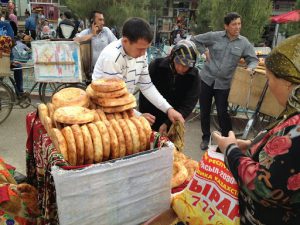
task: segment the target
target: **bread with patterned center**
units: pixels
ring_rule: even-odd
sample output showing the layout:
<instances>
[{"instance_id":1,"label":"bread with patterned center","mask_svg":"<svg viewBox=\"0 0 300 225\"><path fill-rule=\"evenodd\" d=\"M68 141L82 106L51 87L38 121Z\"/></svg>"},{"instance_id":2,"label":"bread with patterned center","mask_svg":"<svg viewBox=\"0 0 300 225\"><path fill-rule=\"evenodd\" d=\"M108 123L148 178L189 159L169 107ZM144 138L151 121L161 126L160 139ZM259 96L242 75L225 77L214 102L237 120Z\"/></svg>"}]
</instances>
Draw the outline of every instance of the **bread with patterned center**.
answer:
<instances>
[{"instance_id":1,"label":"bread with patterned center","mask_svg":"<svg viewBox=\"0 0 300 225\"><path fill-rule=\"evenodd\" d=\"M61 90L54 94L52 98L52 102L56 108L67 106L78 106L87 107L89 104L89 100L88 96L85 91L79 88L71 87L67 88L65 88Z\"/></svg>"},{"instance_id":2,"label":"bread with patterned center","mask_svg":"<svg viewBox=\"0 0 300 225\"><path fill-rule=\"evenodd\" d=\"M94 111L88 109L83 107L77 106L64 106L66 107L61 107L55 110L54 115L53 117L55 121L66 124L83 124L91 122L94 120Z\"/></svg>"},{"instance_id":3,"label":"bread with patterned center","mask_svg":"<svg viewBox=\"0 0 300 225\"><path fill-rule=\"evenodd\" d=\"M100 98L116 98L121 96L127 93L128 93L128 91L126 87L123 88L119 90L108 92L102 92L96 91L89 85L86 90L87 93L89 97L93 99Z\"/></svg>"},{"instance_id":4,"label":"bread with patterned center","mask_svg":"<svg viewBox=\"0 0 300 225\"><path fill-rule=\"evenodd\" d=\"M120 90L126 87L126 85L124 81L120 79L116 78L101 78L103 79L94 80L92 81L91 86L92 87L94 91L103 92L111 92L115 91Z\"/></svg>"}]
</instances>

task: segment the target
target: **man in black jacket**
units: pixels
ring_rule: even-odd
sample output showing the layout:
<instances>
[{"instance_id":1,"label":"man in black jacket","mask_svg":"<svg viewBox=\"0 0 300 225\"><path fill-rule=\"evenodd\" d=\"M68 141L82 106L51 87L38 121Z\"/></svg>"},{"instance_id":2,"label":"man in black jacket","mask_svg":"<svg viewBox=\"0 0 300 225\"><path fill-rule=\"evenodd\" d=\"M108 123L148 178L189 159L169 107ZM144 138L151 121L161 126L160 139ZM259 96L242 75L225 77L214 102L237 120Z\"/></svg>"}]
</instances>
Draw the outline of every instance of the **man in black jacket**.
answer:
<instances>
[{"instance_id":1,"label":"man in black jacket","mask_svg":"<svg viewBox=\"0 0 300 225\"><path fill-rule=\"evenodd\" d=\"M169 56L162 58L158 58L152 61L149 66L149 71L152 82L165 99L174 107L174 109L181 113L184 118L187 118L194 108L197 102L199 95L199 91L200 79L197 68L195 68L195 65L198 53L196 47L193 42L185 40L180 40L173 48ZM140 94L139 101L139 110L143 113L149 113L155 116L155 121L152 125L152 129L165 134L170 127L171 122L166 115L149 102L142 94Z\"/></svg>"}]
</instances>

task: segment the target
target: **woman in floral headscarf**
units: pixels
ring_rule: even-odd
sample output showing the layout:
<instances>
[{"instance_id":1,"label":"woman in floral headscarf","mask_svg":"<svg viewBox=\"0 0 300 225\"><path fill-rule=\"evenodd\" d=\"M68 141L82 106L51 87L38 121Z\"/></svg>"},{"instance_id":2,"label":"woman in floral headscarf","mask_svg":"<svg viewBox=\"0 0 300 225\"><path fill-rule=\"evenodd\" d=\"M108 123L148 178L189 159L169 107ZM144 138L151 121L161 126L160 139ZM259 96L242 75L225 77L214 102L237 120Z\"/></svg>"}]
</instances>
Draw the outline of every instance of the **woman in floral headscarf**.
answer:
<instances>
[{"instance_id":1,"label":"woman in floral headscarf","mask_svg":"<svg viewBox=\"0 0 300 225\"><path fill-rule=\"evenodd\" d=\"M278 47L274 48L266 60L268 84L271 91L281 105L285 106L285 109L277 119L276 122L265 131L260 133L252 142L248 140L246 141L236 139L234 134L231 130L228 137L223 137L218 133L214 132L214 137L217 142L220 149L225 155L225 161L226 165L231 171L233 175L238 182L240 189L239 200L240 204L241 224L281 225L285 224L292 225L300 224L300 35L295 35L282 42Z\"/></svg>"}]
</instances>

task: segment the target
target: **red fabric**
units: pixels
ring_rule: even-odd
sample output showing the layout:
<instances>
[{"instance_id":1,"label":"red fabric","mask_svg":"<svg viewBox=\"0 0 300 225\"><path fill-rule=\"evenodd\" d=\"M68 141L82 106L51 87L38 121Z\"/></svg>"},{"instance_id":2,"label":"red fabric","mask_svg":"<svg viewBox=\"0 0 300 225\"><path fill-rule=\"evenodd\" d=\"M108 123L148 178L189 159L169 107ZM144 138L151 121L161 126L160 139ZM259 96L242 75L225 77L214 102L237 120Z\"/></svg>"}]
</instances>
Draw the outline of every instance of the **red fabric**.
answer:
<instances>
[{"instance_id":1,"label":"red fabric","mask_svg":"<svg viewBox=\"0 0 300 225\"><path fill-rule=\"evenodd\" d=\"M300 21L300 10L293 10L295 11L290 11L290 12L275 16L274 15L271 19L272 22L277 23L281 23L296 22Z\"/></svg>"},{"instance_id":2,"label":"red fabric","mask_svg":"<svg viewBox=\"0 0 300 225\"><path fill-rule=\"evenodd\" d=\"M53 178L51 174L51 167L55 165L60 166L68 166L68 163L64 160L62 155L58 153L52 144L51 140L35 112L33 112L26 115L26 127L28 136L26 144L26 162L28 183L34 186L38 191L39 210L43 213L39 219L38 224L44 225L45 224L59 224L58 219L56 200L55 189Z\"/></svg>"},{"instance_id":3,"label":"red fabric","mask_svg":"<svg viewBox=\"0 0 300 225\"><path fill-rule=\"evenodd\" d=\"M3 202L9 201L10 200L8 190L8 186L6 185L1 187L0 188L0 204Z\"/></svg>"},{"instance_id":4,"label":"red fabric","mask_svg":"<svg viewBox=\"0 0 300 225\"><path fill-rule=\"evenodd\" d=\"M5 165L8 171L9 170L14 170L17 169L13 166L9 164L5 163Z\"/></svg>"}]
</instances>

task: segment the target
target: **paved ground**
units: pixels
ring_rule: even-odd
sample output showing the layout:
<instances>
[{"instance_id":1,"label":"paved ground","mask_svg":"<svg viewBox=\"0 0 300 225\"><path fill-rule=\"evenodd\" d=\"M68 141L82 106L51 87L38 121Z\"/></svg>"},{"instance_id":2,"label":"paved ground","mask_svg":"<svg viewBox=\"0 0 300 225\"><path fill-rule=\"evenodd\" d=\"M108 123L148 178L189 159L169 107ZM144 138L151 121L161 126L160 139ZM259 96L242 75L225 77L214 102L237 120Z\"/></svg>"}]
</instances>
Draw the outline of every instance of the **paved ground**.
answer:
<instances>
[{"instance_id":1,"label":"paved ground","mask_svg":"<svg viewBox=\"0 0 300 225\"><path fill-rule=\"evenodd\" d=\"M27 135L25 127L25 118L27 113L36 110L32 107L25 109L14 109L8 119L4 123L0 124L0 155L9 163L17 167L17 170L25 174L26 172L25 149ZM198 118L186 123L185 154L191 157L196 160L200 160L203 153L199 148L201 139L200 120ZM36 100L33 104L37 104Z\"/></svg>"}]
</instances>

